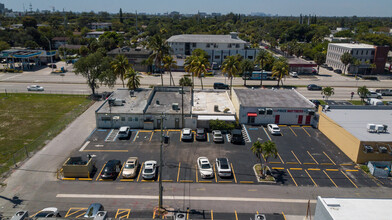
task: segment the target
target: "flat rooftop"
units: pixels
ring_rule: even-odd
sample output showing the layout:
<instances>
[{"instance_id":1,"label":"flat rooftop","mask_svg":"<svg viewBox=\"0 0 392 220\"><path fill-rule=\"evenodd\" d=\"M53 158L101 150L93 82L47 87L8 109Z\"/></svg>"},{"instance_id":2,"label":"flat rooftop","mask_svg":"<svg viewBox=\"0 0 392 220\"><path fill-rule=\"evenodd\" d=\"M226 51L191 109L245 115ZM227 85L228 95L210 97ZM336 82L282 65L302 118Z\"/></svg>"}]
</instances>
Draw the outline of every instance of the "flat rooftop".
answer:
<instances>
[{"instance_id":1,"label":"flat rooftop","mask_svg":"<svg viewBox=\"0 0 392 220\"><path fill-rule=\"evenodd\" d=\"M182 109L182 95L179 91L177 87L176 89L172 90L162 91L156 90L154 94L151 102L149 105L145 114L161 114L162 112L168 114L181 114L182 112L181 107ZM186 91L183 96L184 103L184 114L190 114L191 110L190 99L191 101L191 96L189 91ZM174 110L172 106L174 102L178 104L178 110Z\"/></svg>"},{"instance_id":2,"label":"flat rooftop","mask_svg":"<svg viewBox=\"0 0 392 220\"><path fill-rule=\"evenodd\" d=\"M374 46L369 44L361 44L363 43L359 44L345 43L329 43L332 45L348 48L357 49L374 49Z\"/></svg>"},{"instance_id":3,"label":"flat rooftop","mask_svg":"<svg viewBox=\"0 0 392 220\"><path fill-rule=\"evenodd\" d=\"M194 114L203 115L201 114L215 115L213 114L220 115L225 114L230 115L234 115L235 114L235 110L233 105L229 97L228 92L224 91L208 90L194 90L194 97L192 109L192 113ZM214 111L215 105L218 105L218 110L220 111ZM224 111L227 107L230 110L226 113L224 113Z\"/></svg>"},{"instance_id":4,"label":"flat rooftop","mask_svg":"<svg viewBox=\"0 0 392 220\"><path fill-rule=\"evenodd\" d=\"M237 96L241 105L247 107L261 107L280 108L278 107L285 108L314 108L315 106L314 104L300 94L296 90L286 89L233 89Z\"/></svg>"},{"instance_id":5,"label":"flat rooftop","mask_svg":"<svg viewBox=\"0 0 392 220\"><path fill-rule=\"evenodd\" d=\"M232 38L231 35L217 35L197 34L184 34L182 35L175 35L171 37L166 41L171 42L186 42L205 43L236 43L243 44L247 42L238 38Z\"/></svg>"},{"instance_id":6,"label":"flat rooftop","mask_svg":"<svg viewBox=\"0 0 392 220\"><path fill-rule=\"evenodd\" d=\"M367 124L381 124L388 125L388 129L391 130L392 128L392 109L336 109L332 109L329 111L323 113L326 115L358 139L362 141L392 142L392 135L390 132L384 133L369 133L367 130Z\"/></svg>"},{"instance_id":7,"label":"flat rooftop","mask_svg":"<svg viewBox=\"0 0 392 220\"><path fill-rule=\"evenodd\" d=\"M120 106L114 106L110 107L108 101L105 102L97 111L97 113L128 113L143 114L143 112L147 105L148 97L149 97L151 92L152 92L152 89L138 89L134 91L134 95L132 97L130 94L130 90L126 89L118 89L113 92L113 93L110 97L110 98L121 99L125 100L125 101L124 105Z\"/></svg>"},{"instance_id":8,"label":"flat rooftop","mask_svg":"<svg viewBox=\"0 0 392 220\"><path fill-rule=\"evenodd\" d=\"M390 209L392 206L392 199L356 199L346 198L324 198L318 197L318 199L321 203L326 209L330 215L334 220L360 219L368 219L387 220L391 219ZM320 203L316 204L319 205Z\"/></svg>"}]
</instances>

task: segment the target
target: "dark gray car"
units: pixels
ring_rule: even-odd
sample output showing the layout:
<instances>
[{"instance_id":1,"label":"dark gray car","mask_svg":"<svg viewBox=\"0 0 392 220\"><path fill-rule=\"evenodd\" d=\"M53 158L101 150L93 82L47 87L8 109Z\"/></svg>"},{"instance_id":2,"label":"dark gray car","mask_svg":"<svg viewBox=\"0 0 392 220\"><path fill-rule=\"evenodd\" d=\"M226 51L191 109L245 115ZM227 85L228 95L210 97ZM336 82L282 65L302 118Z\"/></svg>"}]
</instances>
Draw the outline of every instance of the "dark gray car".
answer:
<instances>
[{"instance_id":1,"label":"dark gray car","mask_svg":"<svg viewBox=\"0 0 392 220\"><path fill-rule=\"evenodd\" d=\"M84 218L95 218L98 212L100 211L104 211L104 208L102 204L98 203L92 203L87 210L84 216Z\"/></svg>"}]
</instances>

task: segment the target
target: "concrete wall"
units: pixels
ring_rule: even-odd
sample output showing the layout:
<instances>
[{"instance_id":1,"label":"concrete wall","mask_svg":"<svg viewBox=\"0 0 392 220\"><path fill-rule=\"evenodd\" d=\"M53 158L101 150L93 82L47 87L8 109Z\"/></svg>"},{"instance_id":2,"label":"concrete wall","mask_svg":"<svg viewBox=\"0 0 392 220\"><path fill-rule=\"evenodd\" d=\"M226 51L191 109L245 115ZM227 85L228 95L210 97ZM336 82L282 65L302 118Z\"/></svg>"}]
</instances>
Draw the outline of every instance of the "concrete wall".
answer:
<instances>
[{"instance_id":1,"label":"concrete wall","mask_svg":"<svg viewBox=\"0 0 392 220\"><path fill-rule=\"evenodd\" d=\"M129 126L132 128L142 128L144 121L143 123L144 118L142 114L120 114L112 113L112 115L108 114L101 114L97 113L96 116L97 127L100 128L118 128L122 126ZM116 120L116 116L120 117Z\"/></svg>"},{"instance_id":2,"label":"concrete wall","mask_svg":"<svg viewBox=\"0 0 392 220\"><path fill-rule=\"evenodd\" d=\"M333 218L328 211L327 208L323 202L321 201L322 199L319 195L317 198L317 202L315 212L314 219L317 220L333 220Z\"/></svg>"}]
</instances>

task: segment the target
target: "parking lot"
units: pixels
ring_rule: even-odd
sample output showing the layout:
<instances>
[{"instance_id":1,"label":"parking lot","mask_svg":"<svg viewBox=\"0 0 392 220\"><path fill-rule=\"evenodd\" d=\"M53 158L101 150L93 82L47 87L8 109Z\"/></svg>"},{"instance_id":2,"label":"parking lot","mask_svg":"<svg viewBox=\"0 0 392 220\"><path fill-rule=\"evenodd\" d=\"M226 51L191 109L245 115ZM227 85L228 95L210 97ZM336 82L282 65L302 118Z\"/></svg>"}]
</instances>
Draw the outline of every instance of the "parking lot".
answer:
<instances>
[{"instance_id":1,"label":"parking lot","mask_svg":"<svg viewBox=\"0 0 392 220\"><path fill-rule=\"evenodd\" d=\"M181 130L164 130L162 134L170 137L169 143L163 146L162 182L197 183L240 184L254 184L258 183L253 170L253 165L259 162L250 149L253 143L258 140L262 142L271 140L276 143L278 150L278 158L269 158L268 162L278 185L325 187L347 187L351 188L380 186L381 182L367 175L318 130L308 126L280 126L281 136L272 136L265 127L255 126L244 126L245 141L241 146L229 142L229 135L224 135L224 143L219 144L213 142L211 133L207 133L207 140L202 142L194 140L190 142L181 142ZM161 130L132 130L130 138L126 140L117 139L118 129L96 129L87 139L84 145L72 155L86 157L88 153L96 159L96 172L92 174L90 178L66 178L62 180L136 182L152 182L160 180L158 176L152 180L144 180L141 175L144 161L151 160L159 161L159 152L161 136ZM141 164L134 179L122 179L121 171L114 180L106 180L99 178L107 160L114 159L120 160L123 165L128 157L138 157ZM197 168L197 157L206 156L213 166L214 177L209 179L203 179ZM230 178L222 178L218 176L214 160L219 157L227 157L233 174Z\"/></svg>"}]
</instances>

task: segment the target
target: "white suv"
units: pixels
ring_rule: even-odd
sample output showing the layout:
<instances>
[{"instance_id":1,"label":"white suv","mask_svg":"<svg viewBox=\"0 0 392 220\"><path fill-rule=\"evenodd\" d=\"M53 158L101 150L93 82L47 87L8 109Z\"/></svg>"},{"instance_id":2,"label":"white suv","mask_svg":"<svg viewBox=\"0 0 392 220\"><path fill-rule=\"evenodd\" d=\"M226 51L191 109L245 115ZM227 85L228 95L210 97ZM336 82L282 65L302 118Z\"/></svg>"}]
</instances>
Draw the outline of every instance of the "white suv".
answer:
<instances>
[{"instance_id":1,"label":"white suv","mask_svg":"<svg viewBox=\"0 0 392 220\"><path fill-rule=\"evenodd\" d=\"M382 94L380 93L378 93L374 91L368 91L370 92L366 94L366 98L375 98L379 99L382 98Z\"/></svg>"}]
</instances>

